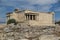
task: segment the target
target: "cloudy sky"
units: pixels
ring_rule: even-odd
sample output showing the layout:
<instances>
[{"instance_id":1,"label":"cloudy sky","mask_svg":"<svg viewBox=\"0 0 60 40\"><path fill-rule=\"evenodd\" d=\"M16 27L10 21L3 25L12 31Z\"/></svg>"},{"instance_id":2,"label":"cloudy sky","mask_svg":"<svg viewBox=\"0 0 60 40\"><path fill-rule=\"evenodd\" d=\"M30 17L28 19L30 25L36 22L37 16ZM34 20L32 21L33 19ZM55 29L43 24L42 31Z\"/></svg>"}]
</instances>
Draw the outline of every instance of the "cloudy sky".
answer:
<instances>
[{"instance_id":1,"label":"cloudy sky","mask_svg":"<svg viewBox=\"0 0 60 40\"><path fill-rule=\"evenodd\" d=\"M27 9L35 11L46 12L53 12L51 11L55 12L56 15L55 16L56 20L60 20L60 0L0 0L0 21L4 21L6 16L7 11L8 12L12 12L15 8L19 8L21 10Z\"/></svg>"}]
</instances>

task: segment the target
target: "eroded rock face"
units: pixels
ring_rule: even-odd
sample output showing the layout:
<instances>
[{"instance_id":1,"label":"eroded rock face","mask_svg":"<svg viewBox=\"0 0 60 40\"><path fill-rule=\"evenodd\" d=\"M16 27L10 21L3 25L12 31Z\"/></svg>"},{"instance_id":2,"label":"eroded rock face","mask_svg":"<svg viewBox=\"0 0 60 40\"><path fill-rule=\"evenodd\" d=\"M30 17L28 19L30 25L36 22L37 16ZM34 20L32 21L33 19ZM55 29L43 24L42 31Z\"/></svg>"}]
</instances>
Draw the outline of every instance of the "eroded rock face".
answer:
<instances>
[{"instance_id":1,"label":"eroded rock face","mask_svg":"<svg viewBox=\"0 0 60 40\"><path fill-rule=\"evenodd\" d=\"M3 30L4 31L0 33L0 40L40 40L40 36L45 34L46 35L50 35L54 33L54 27L44 27L46 28L38 27L39 26L34 27L22 24L23 25L16 25L10 24L10 25L4 28ZM42 38L42 40L43 40L43 39Z\"/></svg>"},{"instance_id":2,"label":"eroded rock face","mask_svg":"<svg viewBox=\"0 0 60 40\"><path fill-rule=\"evenodd\" d=\"M58 38L54 35L41 35L40 40L58 40Z\"/></svg>"}]
</instances>

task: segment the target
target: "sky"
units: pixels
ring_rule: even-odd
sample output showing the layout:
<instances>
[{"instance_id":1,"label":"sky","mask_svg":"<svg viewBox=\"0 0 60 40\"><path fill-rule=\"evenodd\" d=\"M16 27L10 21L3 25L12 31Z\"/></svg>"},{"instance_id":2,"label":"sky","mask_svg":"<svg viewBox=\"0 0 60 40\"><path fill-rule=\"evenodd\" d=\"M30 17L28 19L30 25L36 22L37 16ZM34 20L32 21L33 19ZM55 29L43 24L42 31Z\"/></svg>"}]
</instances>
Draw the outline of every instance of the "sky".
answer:
<instances>
[{"instance_id":1,"label":"sky","mask_svg":"<svg viewBox=\"0 0 60 40\"><path fill-rule=\"evenodd\" d=\"M60 20L60 0L0 0L0 22L1 22L5 21L6 17L6 13L9 12L14 12L12 11L16 8L19 8L21 10L25 10L26 9L35 11L44 12L55 12L55 20Z\"/></svg>"}]
</instances>

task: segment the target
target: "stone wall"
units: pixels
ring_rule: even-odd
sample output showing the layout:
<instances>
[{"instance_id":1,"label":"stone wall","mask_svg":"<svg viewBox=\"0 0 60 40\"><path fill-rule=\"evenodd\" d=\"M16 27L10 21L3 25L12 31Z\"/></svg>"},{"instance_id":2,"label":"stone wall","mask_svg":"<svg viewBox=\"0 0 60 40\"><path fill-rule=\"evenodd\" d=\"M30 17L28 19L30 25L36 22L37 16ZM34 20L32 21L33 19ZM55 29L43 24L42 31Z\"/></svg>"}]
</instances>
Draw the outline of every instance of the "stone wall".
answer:
<instances>
[{"instance_id":1,"label":"stone wall","mask_svg":"<svg viewBox=\"0 0 60 40\"><path fill-rule=\"evenodd\" d=\"M54 21L54 13L53 15L51 11L50 13L41 12L36 14L39 14L36 16L36 20L28 20L29 24L33 26L35 25L40 26L55 26ZM31 11L31 13L32 13L32 12Z\"/></svg>"}]
</instances>

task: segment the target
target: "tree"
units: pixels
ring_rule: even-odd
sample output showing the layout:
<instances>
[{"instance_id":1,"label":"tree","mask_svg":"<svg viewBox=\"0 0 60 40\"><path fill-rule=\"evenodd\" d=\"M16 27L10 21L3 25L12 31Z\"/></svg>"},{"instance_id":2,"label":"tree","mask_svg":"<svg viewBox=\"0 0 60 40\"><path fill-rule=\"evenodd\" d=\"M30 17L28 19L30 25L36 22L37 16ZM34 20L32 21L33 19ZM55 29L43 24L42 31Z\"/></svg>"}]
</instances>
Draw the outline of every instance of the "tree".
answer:
<instances>
[{"instance_id":1,"label":"tree","mask_svg":"<svg viewBox=\"0 0 60 40\"><path fill-rule=\"evenodd\" d=\"M15 19L10 19L7 21L7 25L8 24L14 23L15 26L17 23Z\"/></svg>"}]
</instances>

